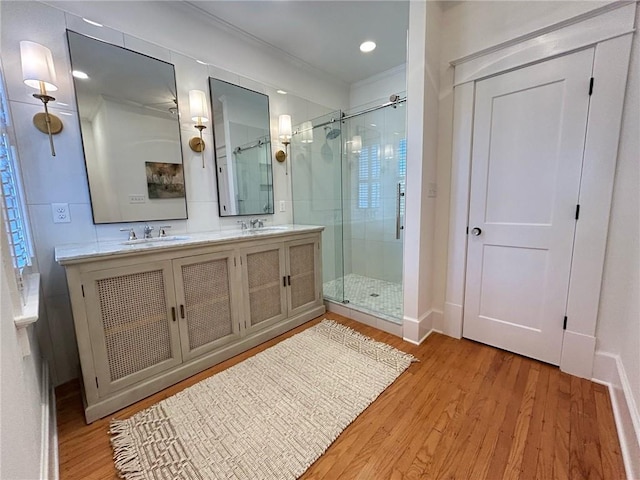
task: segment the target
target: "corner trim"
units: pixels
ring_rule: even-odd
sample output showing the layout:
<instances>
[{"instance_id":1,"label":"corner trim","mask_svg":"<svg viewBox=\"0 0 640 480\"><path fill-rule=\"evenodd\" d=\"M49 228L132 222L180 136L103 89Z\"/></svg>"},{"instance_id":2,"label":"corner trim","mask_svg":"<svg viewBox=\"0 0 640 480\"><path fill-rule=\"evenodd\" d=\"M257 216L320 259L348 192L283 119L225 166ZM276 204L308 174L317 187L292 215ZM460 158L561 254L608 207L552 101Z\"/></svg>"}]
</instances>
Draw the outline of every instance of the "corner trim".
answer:
<instances>
[{"instance_id":1,"label":"corner trim","mask_svg":"<svg viewBox=\"0 0 640 480\"><path fill-rule=\"evenodd\" d=\"M441 323L442 311L431 309L418 319L416 319L409 317L404 317L403 324L403 340L416 345L420 345L432 332L440 332L433 327L436 322ZM426 333L421 335L421 331Z\"/></svg>"},{"instance_id":2,"label":"corner trim","mask_svg":"<svg viewBox=\"0 0 640 480\"><path fill-rule=\"evenodd\" d=\"M40 478L50 480L58 480L59 476L58 445L57 429L56 424L55 394L50 379L49 370L47 362L43 359L41 367L41 448L40 471Z\"/></svg>"},{"instance_id":3,"label":"corner trim","mask_svg":"<svg viewBox=\"0 0 640 480\"><path fill-rule=\"evenodd\" d=\"M631 389L624 365L619 355L601 351L596 351L594 361L594 376L592 380L608 387L617 431L627 476L630 479L640 478L640 414Z\"/></svg>"}]
</instances>

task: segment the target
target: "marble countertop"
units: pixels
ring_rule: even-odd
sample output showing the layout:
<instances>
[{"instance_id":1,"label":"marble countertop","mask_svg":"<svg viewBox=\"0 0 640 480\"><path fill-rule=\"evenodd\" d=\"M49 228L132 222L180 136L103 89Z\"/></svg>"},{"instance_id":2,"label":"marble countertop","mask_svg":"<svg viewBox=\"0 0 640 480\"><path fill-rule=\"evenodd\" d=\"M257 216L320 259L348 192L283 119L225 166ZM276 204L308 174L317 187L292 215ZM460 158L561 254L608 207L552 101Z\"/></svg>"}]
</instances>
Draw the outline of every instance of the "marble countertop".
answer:
<instances>
[{"instance_id":1,"label":"marble countertop","mask_svg":"<svg viewBox=\"0 0 640 480\"><path fill-rule=\"evenodd\" d=\"M309 233L323 230L324 226L300 225L278 225L245 230L227 230L179 235L172 235L159 239L155 237L151 239L140 239L132 241L127 240L64 245L55 247L55 260L62 265L89 260L102 259L106 257L162 250L163 249L199 246L226 242L251 240L262 237L274 237L300 233Z\"/></svg>"}]
</instances>

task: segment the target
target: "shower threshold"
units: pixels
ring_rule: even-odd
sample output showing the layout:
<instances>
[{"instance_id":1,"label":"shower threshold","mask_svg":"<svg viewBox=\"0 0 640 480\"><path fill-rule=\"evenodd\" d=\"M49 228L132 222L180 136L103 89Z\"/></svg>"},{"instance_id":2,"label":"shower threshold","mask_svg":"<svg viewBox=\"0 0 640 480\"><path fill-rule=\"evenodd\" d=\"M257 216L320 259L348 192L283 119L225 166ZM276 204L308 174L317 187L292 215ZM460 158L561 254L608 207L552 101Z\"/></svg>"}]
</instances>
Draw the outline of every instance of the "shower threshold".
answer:
<instances>
[{"instance_id":1,"label":"shower threshold","mask_svg":"<svg viewBox=\"0 0 640 480\"><path fill-rule=\"evenodd\" d=\"M402 292L402 287L401 283L395 283L354 274L349 274L343 277L323 283L324 298L337 304L344 304L349 308L400 325L403 317Z\"/></svg>"}]
</instances>

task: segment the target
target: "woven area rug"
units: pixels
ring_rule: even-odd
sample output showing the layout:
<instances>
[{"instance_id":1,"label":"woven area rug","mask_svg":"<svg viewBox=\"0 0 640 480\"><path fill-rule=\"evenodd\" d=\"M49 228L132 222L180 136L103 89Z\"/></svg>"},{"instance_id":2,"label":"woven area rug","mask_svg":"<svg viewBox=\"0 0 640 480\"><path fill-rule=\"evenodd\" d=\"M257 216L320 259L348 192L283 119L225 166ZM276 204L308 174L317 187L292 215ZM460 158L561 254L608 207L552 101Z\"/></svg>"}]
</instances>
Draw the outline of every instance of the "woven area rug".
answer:
<instances>
[{"instance_id":1,"label":"woven area rug","mask_svg":"<svg viewBox=\"0 0 640 480\"><path fill-rule=\"evenodd\" d=\"M415 358L383 343L377 342L335 322L326 319L322 322L127 419L112 421L110 430L116 468L121 476L127 480L220 479L294 479L304 473L350 423L394 381Z\"/></svg>"}]
</instances>

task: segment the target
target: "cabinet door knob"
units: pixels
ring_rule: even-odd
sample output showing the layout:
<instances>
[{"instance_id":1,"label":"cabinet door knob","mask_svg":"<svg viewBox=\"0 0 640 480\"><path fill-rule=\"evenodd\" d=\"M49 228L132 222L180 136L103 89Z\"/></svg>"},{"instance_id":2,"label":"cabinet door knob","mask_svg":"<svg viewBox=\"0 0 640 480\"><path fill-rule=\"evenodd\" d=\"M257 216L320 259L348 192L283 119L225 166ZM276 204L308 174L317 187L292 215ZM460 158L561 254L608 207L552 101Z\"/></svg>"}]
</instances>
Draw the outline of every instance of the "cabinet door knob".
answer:
<instances>
[{"instance_id":1,"label":"cabinet door knob","mask_svg":"<svg viewBox=\"0 0 640 480\"><path fill-rule=\"evenodd\" d=\"M477 227L474 227L471 232L473 234L471 235L477 236L481 235L482 231L481 228Z\"/></svg>"}]
</instances>

